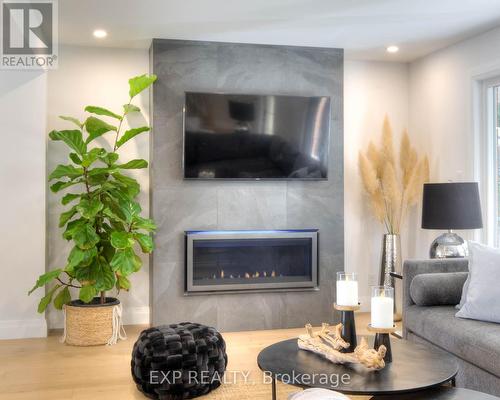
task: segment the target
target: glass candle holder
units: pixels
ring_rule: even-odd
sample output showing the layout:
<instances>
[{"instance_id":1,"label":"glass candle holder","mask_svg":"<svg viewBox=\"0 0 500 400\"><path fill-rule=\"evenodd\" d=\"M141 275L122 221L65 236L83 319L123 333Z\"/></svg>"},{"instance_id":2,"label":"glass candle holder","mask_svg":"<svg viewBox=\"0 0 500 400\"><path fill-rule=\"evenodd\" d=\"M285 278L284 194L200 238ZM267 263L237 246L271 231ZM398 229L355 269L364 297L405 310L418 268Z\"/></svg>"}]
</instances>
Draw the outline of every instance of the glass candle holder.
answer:
<instances>
[{"instance_id":1,"label":"glass candle holder","mask_svg":"<svg viewBox=\"0 0 500 400\"><path fill-rule=\"evenodd\" d=\"M340 306L357 306L359 302L358 293L358 285L357 274L355 273L337 272L336 291L336 304Z\"/></svg>"},{"instance_id":2,"label":"glass candle holder","mask_svg":"<svg viewBox=\"0 0 500 400\"><path fill-rule=\"evenodd\" d=\"M394 325L394 288L387 286L374 286L371 290L371 326L374 328L392 328Z\"/></svg>"}]
</instances>

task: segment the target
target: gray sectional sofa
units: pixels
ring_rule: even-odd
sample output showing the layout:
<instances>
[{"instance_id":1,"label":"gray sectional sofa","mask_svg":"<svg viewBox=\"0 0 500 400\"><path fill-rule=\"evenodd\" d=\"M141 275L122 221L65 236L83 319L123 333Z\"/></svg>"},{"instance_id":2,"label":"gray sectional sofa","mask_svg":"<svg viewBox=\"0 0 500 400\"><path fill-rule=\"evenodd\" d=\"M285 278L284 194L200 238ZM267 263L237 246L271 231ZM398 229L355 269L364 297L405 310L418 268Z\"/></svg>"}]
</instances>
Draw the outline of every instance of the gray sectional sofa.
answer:
<instances>
[{"instance_id":1,"label":"gray sectional sofa","mask_svg":"<svg viewBox=\"0 0 500 400\"><path fill-rule=\"evenodd\" d=\"M404 338L415 342L437 347L446 351L455 356L459 367L459 371L456 381L458 387L464 387L500 396L500 324L462 319L455 317L457 310L455 306L460 299L463 284L467 275L468 263L467 259L447 259L443 260L411 260L405 261L403 269L403 318Z\"/></svg>"}]
</instances>

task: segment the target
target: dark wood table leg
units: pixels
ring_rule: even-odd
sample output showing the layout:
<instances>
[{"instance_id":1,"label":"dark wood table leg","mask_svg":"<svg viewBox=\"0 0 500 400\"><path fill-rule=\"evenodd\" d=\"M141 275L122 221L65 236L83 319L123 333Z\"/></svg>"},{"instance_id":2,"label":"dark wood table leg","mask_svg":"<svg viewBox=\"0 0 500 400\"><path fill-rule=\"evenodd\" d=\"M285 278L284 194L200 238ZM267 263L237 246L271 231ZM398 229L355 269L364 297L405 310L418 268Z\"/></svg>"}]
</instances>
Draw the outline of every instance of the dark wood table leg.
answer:
<instances>
[{"instance_id":1,"label":"dark wood table leg","mask_svg":"<svg viewBox=\"0 0 500 400\"><path fill-rule=\"evenodd\" d=\"M274 377L272 379L272 400L276 400L277 399L276 392L276 381Z\"/></svg>"},{"instance_id":2,"label":"dark wood table leg","mask_svg":"<svg viewBox=\"0 0 500 400\"><path fill-rule=\"evenodd\" d=\"M450 383L452 387L456 387L456 377L453 377L450 382Z\"/></svg>"},{"instance_id":3,"label":"dark wood table leg","mask_svg":"<svg viewBox=\"0 0 500 400\"><path fill-rule=\"evenodd\" d=\"M355 324L354 311L341 311L341 323L343 324L341 333L343 338L346 342L350 343L350 347L347 349L341 349L340 351L344 353L353 352L357 345L356 329Z\"/></svg>"},{"instance_id":4,"label":"dark wood table leg","mask_svg":"<svg viewBox=\"0 0 500 400\"><path fill-rule=\"evenodd\" d=\"M384 345L386 348L386 354L384 358L384 362L388 363L392 362L392 352L390 340L390 335L387 333L376 333L374 343L374 347L377 351L380 345Z\"/></svg>"}]
</instances>

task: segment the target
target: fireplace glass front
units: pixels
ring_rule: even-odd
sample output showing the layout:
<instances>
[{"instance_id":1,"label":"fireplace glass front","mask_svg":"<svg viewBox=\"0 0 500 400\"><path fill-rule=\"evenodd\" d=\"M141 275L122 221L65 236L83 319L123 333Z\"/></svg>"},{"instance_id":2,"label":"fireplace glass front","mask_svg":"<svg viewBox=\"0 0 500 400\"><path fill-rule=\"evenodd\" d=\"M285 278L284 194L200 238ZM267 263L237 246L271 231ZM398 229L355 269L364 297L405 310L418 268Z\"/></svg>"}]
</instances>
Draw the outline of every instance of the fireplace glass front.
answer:
<instances>
[{"instance_id":1,"label":"fireplace glass front","mask_svg":"<svg viewBox=\"0 0 500 400\"><path fill-rule=\"evenodd\" d=\"M252 290L266 290L313 289L318 287L317 256L318 230L293 230L288 231L186 231L186 292L210 292Z\"/></svg>"}]
</instances>

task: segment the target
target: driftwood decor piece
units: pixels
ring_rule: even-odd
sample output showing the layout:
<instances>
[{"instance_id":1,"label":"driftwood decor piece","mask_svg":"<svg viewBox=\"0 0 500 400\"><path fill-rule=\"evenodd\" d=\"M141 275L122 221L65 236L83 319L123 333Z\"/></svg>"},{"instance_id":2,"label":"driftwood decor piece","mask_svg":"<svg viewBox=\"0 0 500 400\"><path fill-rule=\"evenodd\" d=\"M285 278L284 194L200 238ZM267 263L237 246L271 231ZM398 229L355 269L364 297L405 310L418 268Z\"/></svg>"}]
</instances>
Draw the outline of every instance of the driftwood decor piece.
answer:
<instances>
[{"instance_id":1,"label":"driftwood decor piece","mask_svg":"<svg viewBox=\"0 0 500 400\"><path fill-rule=\"evenodd\" d=\"M386 347L382 345L376 350L369 347L365 338L362 338L360 344L350 353L344 353L340 351L350 348L350 344L341 337L342 323L331 327L327 323L323 323L320 331L314 332L310 323L305 326L307 333L298 337L298 348L313 352L320 355L334 363L341 364L350 363L362 365L368 369L375 370L379 370L385 367L384 357L386 353Z\"/></svg>"}]
</instances>

